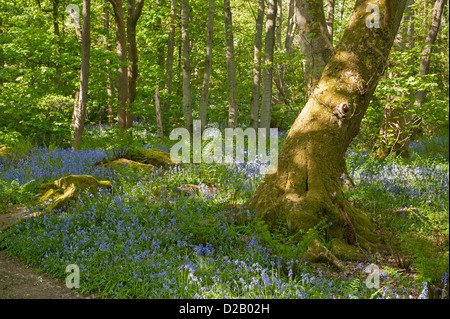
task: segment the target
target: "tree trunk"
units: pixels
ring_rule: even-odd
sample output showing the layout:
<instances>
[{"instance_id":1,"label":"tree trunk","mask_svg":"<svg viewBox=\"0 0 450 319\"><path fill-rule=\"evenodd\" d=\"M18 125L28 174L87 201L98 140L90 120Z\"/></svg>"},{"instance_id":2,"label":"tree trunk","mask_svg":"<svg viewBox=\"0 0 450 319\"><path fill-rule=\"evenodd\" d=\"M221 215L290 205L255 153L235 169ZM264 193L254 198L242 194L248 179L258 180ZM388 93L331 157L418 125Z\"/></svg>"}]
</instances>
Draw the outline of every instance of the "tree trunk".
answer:
<instances>
[{"instance_id":1,"label":"tree trunk","mask_svg":"<svg viewBox=\"0 0 450 319\"><path fill-rule=\"evenodd\" d=\"M157 59L158 71L157 75L154 99L155 103L156 119L158 136L161 140L164 136L163 126L161 105L160 98L160 86L163 86L160 79L162 77L164 66L164 43L158 41L157 55ZM157 18L157 21L154 26L155 34L158 34L162 29L162 22L161 18ZM161 6L160 0L156 0L156 8L160 8Z\"/></svg>"},{"instance_id":2,"label":"tree trunk","mask_svg":"<svg viewBox=\"0 0 450 319\"><path fill-rule=\"evenodd\" d=\"M87 100L88 96L89 65L90 57L90 0L83 0L83 4L82 15L83 19L82 32L82 61L80 79L80 95L78 107L74 111L74 135L72 144L72 148L74 149L78 148L81 144L85 118Z\"/></svg>"},{"instance_id":3,"label":"tree trunk","mask_svg":"<svg viewBox=\"0 0 450 319\"><path fill-rule=\"evenodd\" d=\"M128 95L126 115L126 122L125 129L131 128L134 120L134 117L131 110L136 96L136 85L138 74L138 56L136 38L136 29L137 23L140 17L144 3L144 0L138 0L136 5L135 0L128 0L127 19L127 39L128 61L129 63L127 76L128 80Z\"/></svg>"},{"instance_id":4,"label":"tree trunk","mask_svg":"<svg viewBox=\"0 0 450 319\"><path fill-rule=\"evenodd\" d=\"M333 43L334 19L335 0L327 0L327 12L326 23L329 35L330 35L330 42Z\"/></svg>"},{"instance_id":5,"label":"tree trunk","mask_svg":"<svg viewBox=\"0 0 450 319\"><path fill-rule=\"evenodd\" d=\"M112 6L114 11L116 31L117 53L119 61L121 65L118 71L119 75L118 92L118 109L117 114L118 122L118 126L120 130L126 130L127 126L128 96L128 88L127 59L127 41L126 36L124 19L123 12L123 0L109 0Z\"/></svg>"},{"instance_id":6,"label":"tree trunk","mask_svg":"<svg viewBox=\"0 0 450 319\"><path fill-rule=\"evenodd\" d=\"M2 53L0 56L0 86L3 87L3 76L1 75L4 67L4 56ZM0 36L1 38L4 34L3 35L3 30L1 29L2 25L2 18L0 18Z\"/></svg>"},{"instance_id":7,"label":"tree trunk","mask_svg":"<svg viewBox=\"0 0 450 319\"><path fill-rule=\"evenodd\" d=\"M56 36L57 40L57 47L56 52L59 57L60 54L60 42L59 38L60 34L59 27L59 12L58 7L59 1L57 0L53 0L53 7L52 11L54 28L54 35ZM54 82L55 93L58 93L59 85L61 77L61 67L57 62L56 64L56 68Z\"/></svg>"},{"instance_id":8,"label":"tree trunk","mask_svg":"<svg viewBox=\"0 0 450 319\"><path fill-rule=\"evenodd\" d=\"M296 23L300 31L299 35L301 52L306 56L305 65L305 72L308 94L312 92L314 86L320 79L322 71L331 55L332 47L331 38L326 25L323 5L323 1L307 0L308 1L296 0L295 9L295 15Z\"/></svg>"},{"instance_id":9,"label":"tree trunk","mask_svg":"<svg viewBox=\"0 0 450 319\"><path fill-rule=\"evenodd\" d=\"M294 34L296 27L294 19L295 1L296 0L290 0L289 4L288 19L288 24L285 41L285 49L288 54L290 53L294 36Z\"/></svg>"},{"instance_id":10,"label":"tree trunk","mask_svg":"<svg viewBox=\"0 0 450 319\"><path fill-rule=\"evenodd\" d=\"M250 209L256 209L259 216L266 221L271 229L285 220L285 225L290 232L305 231L316 225L324 218L333 224L327 229L327 236L331 250L336 258L361 258L358 247L369 250L379 242L378 236L373 233L374 225L368 217L354 207L345 199L340 180L341 176L346 173L345 154L349 144L358 133L360 125L379 80L384 72L390 50L399 26L405 6L406 0L392 1L378 1L380 14L389 16L388 23L380 28L367 28L365 23L367 6L371 1L357 1L346 30L334 54L328 62L320 80L310 97L306 105L292 126L279 154L277 172L266 176L246 205ZM338 265L335 259L319 252L329 252L324 245L315 240L308 254L309 259L318 261L322 257Z\"/></svg>"},{"instance_id":11,"label":"tree trunk","mask_svg":"<svg viewBox=\"0 0 450 319\"><path fill-rule=\"evenodd\" d=\"M445 5L447 1L445 0L436 0L434 4L432 15L432 20L425 42L425 46L421 54L420 67L419 76L423 76L429 74L430 60L430 56L432 52L435 41L440 27L442 14ZM426 96L427 91L417 91L416 96L414 104L414 108L419 109L423 106ZM414 121L415 123L420 124L422 119L416 117Z\"/></svg>"},{"instance_id":12,"label":"tree trunk","mask_svg":"<svg viewBox=\"0 0 450 319\"><path fill-rule=\"evenodd\" d=\"M177 12L178 0L172 0L171 5L171 13L169 29L169 34L167 48L166 71L165 96L169 98L164 102L164 111L168 111L170 109L171 101L170 96L172 92L173 72L174 50L175 42L175 38L176 22Z\"/></svg>"},{"instance_id":13,"label":"tree trunk","mask_svg":"<svg viewBox=\"0 0 450 319\"><path fill-rule=\"evenodd\" d=\"M157 133L159 138L162 139L164 136L164 134L162 122L161 107L160 102L159 85L157 84L156 86L154 99L155 101L156 118L157 124Z\"/></svg>"},{"instance_id":14,"label":"tree trunk","mask_svg":"<svg viewBox=\"0 0 450 319\"><path fill-rule=\"evenodd\" d=\"M111 74L111 62L109 59L105 61L108 69L107 72L107 110L108 122L110 126L112 126L114 114L114 111L112 98L114 89ZM103 20L104 24L103 26L106 33L106 37L107 47L108 51L111 51L111 47L109 39L110 35L109 30L109 15L108 0L104 0L104 18Z\"/></svg>"},{"instance_id":15,"label":"tree trunk","mask_svg":"<svg viewBox=\"0 0 450 319\"><path fill-rule=\"evenodd\" d=\"M182 36L183 58L183 99L182 104L184 116L185 123L185 127L189 132L193 132L192 112L191 95L191 76L190 53L189 24L190 9L189 4L189 0L181 0L182 22Z\"/></svg>"},{"instance_id":16,"label":"tree trunk","mask_svg":"<svg viewBox=\"0 0 450 319\"><path fill-rule=\"evenodd\" d=\"M255 33L254 56L253 81L252 89L251 106L251 121L250 125L256 130L258 128L259 112L260 91L261 75L261 61L262 39L262 34L264 17L265 5L265 0L258 0L258 13L256 21Z\"/></svg>"},{"instance_id":17,"label":"tree trunk","mask_svg":"<svg viewBox=\"0 0 450 319\"><path fill-rule=\"evenodd\" d=\"M272 67L273 60L273 56L275 37L275 21L277 14L277 0L268 0L268 7L266 23L265 53L263 73L263 80L261 110L261 122L260 124L261 128L266 128L267 132L267 136L269 136L268 131L270 127L271 113L272 94L273 66Z\"/></svg>"},{"instance_id":18,"label":"tree trunk","mask_svg":"<svg viewBox=\"0 0 450 319\"><path fill-rule=\"evenodd\" d=\"M237 86L235 66L234 51L234 41L230 0L224 0L224 7L226 47L227 75L228 74L229 101L228 127L235 128L237 123Z\"/></svg>"},{"instance_id":19,"label":"tree trunk","mask_svg":"<svg viewBox=\"0 0 450 319\"><path fill-rule=\"evenodd\" d=\"M279 59L275 70L276 72L274 76L274 80L275 86L277 90L277 94L274 98L273 103L278 104L285 100L284 87L284 66L283 59ZM278 52L282 52L284 48L282 43L283 43L282 39L283 17L283 0L278 0L277 2L276 37L276 49Z\"/></svg>"},{"instance_id":20,"label":"tree trunk","mask_svg":"<svg viewBox=\"0 0 450 319\"><path fill-rule=\"evenodd\" d=\"M381 159L386 157L392 153L402 156L404 158L409 158L409 154L410 118L407 114L407 110L411 107L412 92L402 92L396 96L387 96L385 105L382 125L379 134L379 138L372 152L375 156ZM403 24L403 31L398 33L394 43L402 52L407 51L412 49L414 45L414 40L413 33L414 27L412 7L414 4L414 0L408 0L407 2ZM389 78L394 79L403 77L407 78L408 74L404 72L401 74L390 72ZM401 70L408 70L407 65L402 65ZM411 64L415 62L411 59L406 63Z\"/></svg>"},{"instance_id":21,"label":"tree trunk","mask_svg":"<svg viewBox=\"0 0 450 319\"><path fill-rule=\"evenodd\" d=\"M208 95L212 64L212 57L213 35L214 22L215 6L215 0L209 0L208 24L207 29L206 48L205 65L203 77L203 82L201 95L199 112L201 123L201 130L203 131L205 126L207 122L207 117Z\"/></svg>"},{"instance_id":22,"label":"tree trunk","mask_svg":"<svg viewBox=\"0 0 450 319\"><path fill-rule=\"evenodd\" d=\"M278 65L279 72L277 78L275 82L278 92L278 102L282 101L286 105L290 105L290 95L289 84L285 78L286 66L287 66L286 62L282 63ZM290 58L292 51L292 45L296 28L294 21L294 8L295 0L290 0L289 5L288 18L288 22L285 40L284 43L284 49L288 59Z\"/></svg>"}]
</instances>

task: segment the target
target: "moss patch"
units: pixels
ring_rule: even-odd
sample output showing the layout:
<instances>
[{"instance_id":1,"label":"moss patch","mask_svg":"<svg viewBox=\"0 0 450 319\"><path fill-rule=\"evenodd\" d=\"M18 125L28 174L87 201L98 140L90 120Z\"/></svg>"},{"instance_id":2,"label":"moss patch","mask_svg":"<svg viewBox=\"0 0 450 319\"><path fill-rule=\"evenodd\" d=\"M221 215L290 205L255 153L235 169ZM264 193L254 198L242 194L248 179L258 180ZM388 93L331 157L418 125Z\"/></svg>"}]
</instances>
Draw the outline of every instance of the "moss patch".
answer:
<instances>
[{"instance_id":1,"label":"moss patch","mask_svg":"<svg viewBox=\"0 0 450 319\"><path fill-rule=\"evenodd\" d=\"M315 264L318 263L323 263L328 264L341 271L344 271L345 265L332 253L317 239L314 239L310 244L306 253L305 258L308 261Z\"/></svg>"},{"instance_id":2,"label":"moss patch","mask_svg":"<svg viewBox=\"0 0 450 319\"><path fill-rule=\"evenodd\" d=\"M123 158L121 158L111 161L102 160L101 162L97 163L97 165L113 168L126 167L131 169L136 170L150 171L155 169L155 166L150 164L145 164L141 163L131 160Z\"/></svg>"},{"instance_id":3,"label":"moss patch","mask_svg":"<svg viewBox=\"0 0 450 319\"><path fill-rule=\"evenodd\" d=\"M167 166L171 166L174 165L170 157L169 153L160 150L154 149L134 148L127 151L123 158L129 160L137 162L144 164L152 165L159 168Z\"/></svg>"},{"instance_id":4,"label":"moss patch","mask_svg":"<svg viewBox=\"0 0 450 319\"><path fill-rule=\"evenodd\" d=\"M52 202L47 206L45 210L48 211L55 209L60 209L66 206L67 202L70 200L76 200L81 192L89 191L91 193L97 192L99 188L104 188L110 191L113 189L110 181L99 181L95 178L89 175L70 175L52 182L44 184L38 187L38 190L41 195L40 200L43 204L48 201Z\"/></svg>"}]
</instances>

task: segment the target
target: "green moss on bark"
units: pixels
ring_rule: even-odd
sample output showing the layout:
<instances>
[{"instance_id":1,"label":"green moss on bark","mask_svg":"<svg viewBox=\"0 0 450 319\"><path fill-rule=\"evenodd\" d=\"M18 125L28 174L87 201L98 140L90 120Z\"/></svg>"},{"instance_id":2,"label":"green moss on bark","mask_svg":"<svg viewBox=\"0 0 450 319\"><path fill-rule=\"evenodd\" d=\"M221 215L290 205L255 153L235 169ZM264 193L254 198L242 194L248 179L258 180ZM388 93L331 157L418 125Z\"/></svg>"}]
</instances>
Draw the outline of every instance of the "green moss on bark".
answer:
<instances>
[{"instance_id":1,"label":"green moss on bark","mask_svg":"<svg viewBox=\"0 0 450 319\"><path fill-rule=\"evenodd\" d=\"M112 191L112 184L108 181L100 181L89 175L70 175L52 182L44 184L38 187L38 190L41 195L39 199L42 203L50 203L45 209L46 212L56 209L61 209L65 207L70 200L76 200L82 192L96 193L98 189L103 188Z\"/></svg>"},{"instance_id":2,"label":"green moss on bark","mask_svg":"<svg viewBox=\"0 0 450 319\"><path fill-rule=\"evenodd\" d=\"M144 164L149 164L155 166L159 168L167 166L171 166L175 164L172 161L169 153L159 150L155 149L133 148L126 152L124 158L130 160Z\"/></svg>"}]
</instances>

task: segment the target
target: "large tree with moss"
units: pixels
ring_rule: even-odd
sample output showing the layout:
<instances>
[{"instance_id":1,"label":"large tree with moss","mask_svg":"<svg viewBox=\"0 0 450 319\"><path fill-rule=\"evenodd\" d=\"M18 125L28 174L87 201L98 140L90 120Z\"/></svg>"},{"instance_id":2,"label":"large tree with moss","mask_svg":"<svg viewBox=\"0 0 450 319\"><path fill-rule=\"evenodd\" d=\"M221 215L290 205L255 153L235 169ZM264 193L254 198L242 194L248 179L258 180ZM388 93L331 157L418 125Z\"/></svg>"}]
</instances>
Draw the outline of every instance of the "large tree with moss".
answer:
<instances>
[{"instance_id":1,"label":"large tree with moss","mask_svg":"<svg viewBox=\"0 0 450 319\"><path fill-rule=\"evenodd\" d=\"M256 208L260 217L272 228L283 221L291 232L311 229L325 218L332 223L327 232L330 243L327 248L316 239L310 247L311 258L340 259L359 257L362 249L367 251L375 248L381 239L374 233L374 225L370 218L352 206L345 198L342 181L346 173L345 153L350 143L358 133L363 118L378 82L384 72L389 54L405 8L406 0L380 0L375 2L368 0L357 0L346 30L328 62L306 105L292 126L279 154L277 172L266 176L246 205L252 209ZM376 11L371 8L374 3L378 6L380 23L372 25L366 21L376 18Z\"/></svg>"}]
</instances>

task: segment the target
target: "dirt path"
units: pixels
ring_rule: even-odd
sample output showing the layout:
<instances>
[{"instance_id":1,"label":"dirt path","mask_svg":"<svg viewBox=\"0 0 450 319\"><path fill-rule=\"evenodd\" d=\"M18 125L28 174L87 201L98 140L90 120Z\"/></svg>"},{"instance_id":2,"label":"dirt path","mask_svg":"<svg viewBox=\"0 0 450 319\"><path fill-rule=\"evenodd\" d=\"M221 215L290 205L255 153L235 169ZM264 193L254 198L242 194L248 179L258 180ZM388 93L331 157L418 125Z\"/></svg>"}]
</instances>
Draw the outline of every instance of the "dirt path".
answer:
<instances>
[{"instance_id":1,"label":"dirt path","mask_svg":"<svg viewBox=\"0 0 450 319\"><path fill-rule=\"evenodd\" d=\"M37 267L24 264L19 258L7 256L3 251L0 251L0 299L89 299L94 296L83 296L67 288L65 284L52 277L47 274L38 274L36 271Z\"/></svg>"},{"instance_id":2,"label":"dirt path","mask_svg":"<svg viewBox=\"0 0 450 319\"><path fill-rule=\"evenodd\" d=\"M8 257L5 252L0 250L0 299L88 299L93 298L93 295L89 296L83 296L70 289L62 282L54 278L47 274L40 274L36 271L39 267L28 265L16 257ZM26 213L26 208L19 205L6 209L2 214L0 211L0 232L13 225L16 220L24 217L32 213Z\"/></svg>"}]
</instances>

